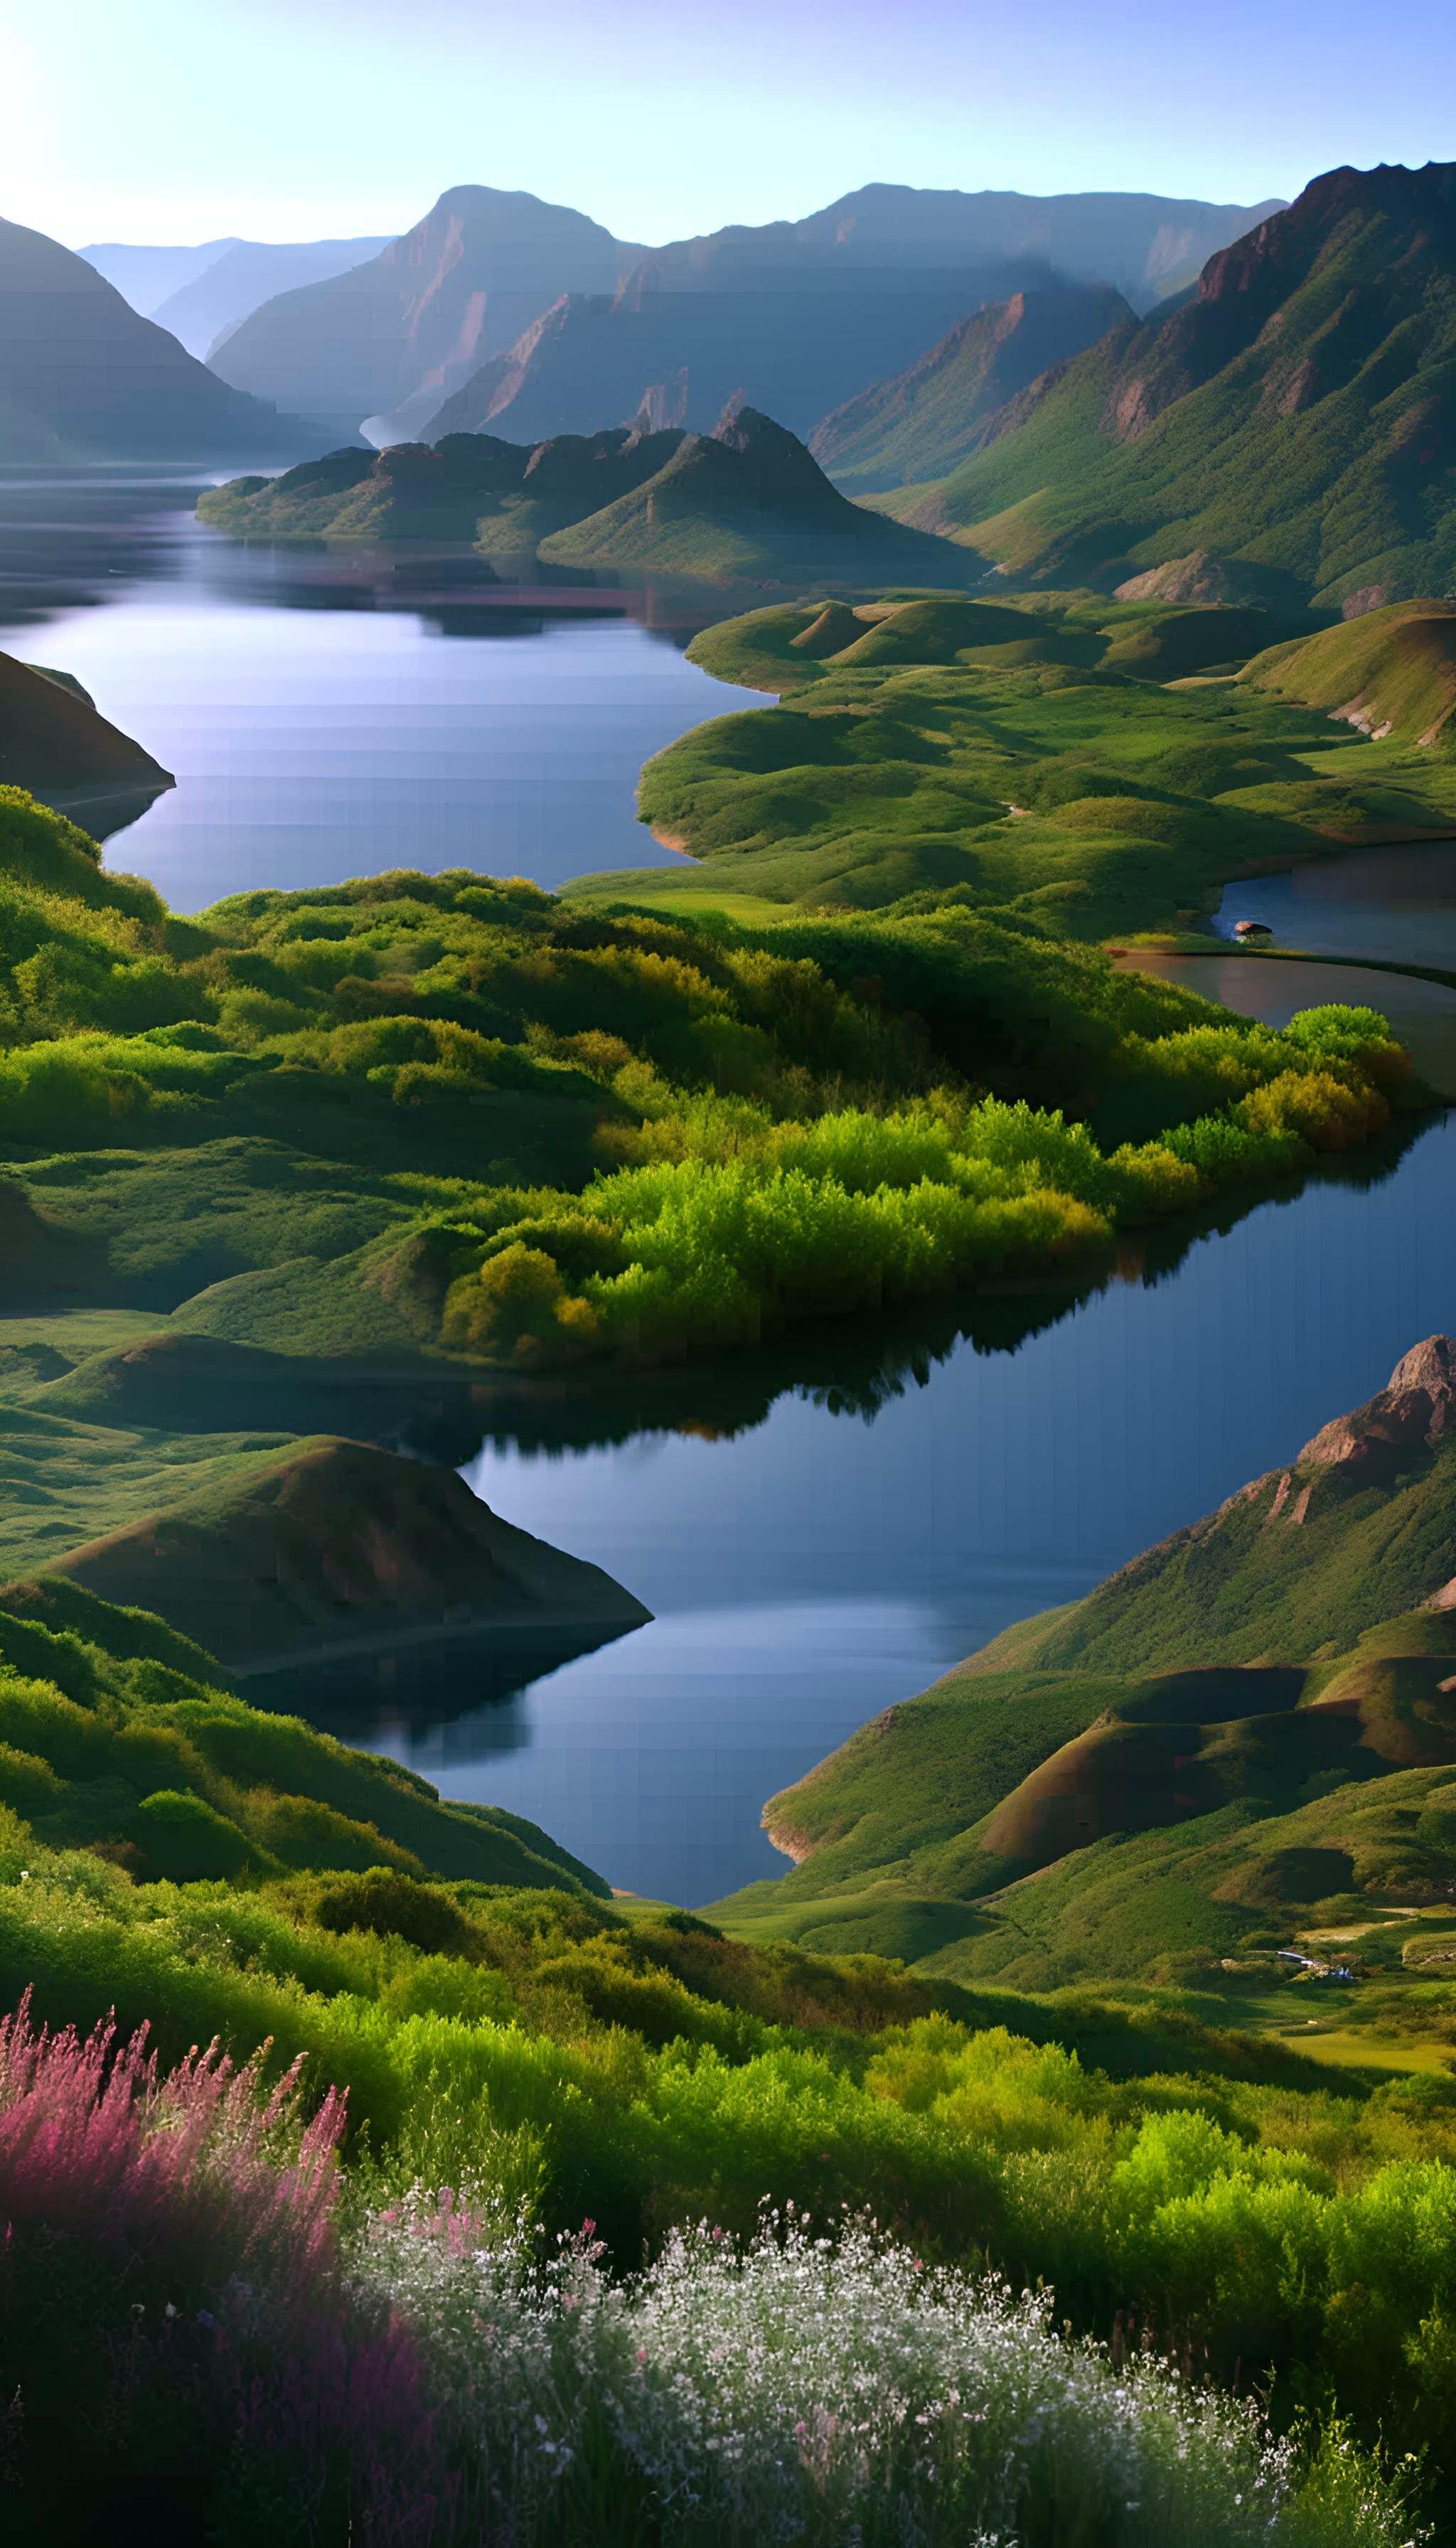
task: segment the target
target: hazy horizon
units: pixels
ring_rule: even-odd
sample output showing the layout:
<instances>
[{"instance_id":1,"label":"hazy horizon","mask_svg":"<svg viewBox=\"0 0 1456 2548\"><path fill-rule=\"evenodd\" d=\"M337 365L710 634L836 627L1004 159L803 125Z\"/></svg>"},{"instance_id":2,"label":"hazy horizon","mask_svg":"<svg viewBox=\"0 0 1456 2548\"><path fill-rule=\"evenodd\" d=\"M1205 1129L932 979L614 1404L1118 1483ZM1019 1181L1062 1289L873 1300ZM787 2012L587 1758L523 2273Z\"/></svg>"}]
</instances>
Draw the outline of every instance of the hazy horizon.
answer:
<instances>
[{"instance_id":1,"label":"hazy horizon","mask_svg":"<svg viewBox=\"0 0 1456 2548\"><path fill-rule=\"evenodd\" d=\"M846 0L829 27L747 0L730 16L687 21L666 0L628 0L611 14L574 0L545 0L526 18L441 0L427 22L338 0L223 0L202 16L181 0L153 0L124 21L98 0L77 0L73 10L8 32L10 122L3 215L79 246L105 240L187 244L228 234L273 241L404 231L453 183L519 188L588 213L621 237L653 244L724 226L802 216L871 181L1042 194L1130 191L1240 204L1293 195L1324 167L1449 156L1455 86L1443 8L1410 0L1399 58L1383 56L1355 0L1296 0L1278 14L1237 0L1216 21L1182 22L1133 0L1110 31L1068 0L1030 0L1018 13L909 0L890 31L867 0Z\"/></svg>"}]
</instances>

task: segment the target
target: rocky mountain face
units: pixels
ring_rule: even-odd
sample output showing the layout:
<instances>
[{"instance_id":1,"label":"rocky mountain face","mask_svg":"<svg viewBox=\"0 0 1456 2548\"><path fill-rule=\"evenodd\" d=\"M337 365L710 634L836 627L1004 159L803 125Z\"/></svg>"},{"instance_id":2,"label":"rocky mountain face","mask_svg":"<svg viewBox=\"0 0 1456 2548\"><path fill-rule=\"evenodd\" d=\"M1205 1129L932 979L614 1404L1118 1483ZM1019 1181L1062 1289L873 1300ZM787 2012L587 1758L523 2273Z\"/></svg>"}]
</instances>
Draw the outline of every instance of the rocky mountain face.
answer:
<instances>
[{"instance_id":1,"label":"rocky mountain face","mask_svg":"<svg viewBox=\"0 0 1456 2548\"><path fill-rule=\"evenodd\" d=\"M1196 551L1282 577L1306 598L1352 614L1417 593L1447 591L1456 572L1456 166L1338 168L1209 260L1186 304L1106 338L993 417L982 449L907 509L905 518L964 531L988 528L987 557L1037 581L1117 583Z\"/></svg>"},{"instance_id":2,"label":"rocky mountain face","mask_svg":"<svg viewBox=\"0 0 1456 2548\"><path fill-rule=\"evenodd\" d=\"M870 186L800 222L741 227L648 250L620 243L581 214L483 187L453 188L411 232L355 276L307 287L255 312L216 353L224 378L336 427L370 418L376 440L495 426L523 441L631 420L645 410L653 426L706 430L735 391L804 433L847 398L901 371L980 304L1065 277L1114 286L1142 309L1267 209L1108 196L1027 197Z\"/></svg>"},{"instance_id":3,"label":"rocky mountain face","mask_svg":"<svg viewBox=\"0 0 1456 2548\"><path fill-rule=\"evenodd\" d=\"M40 232L0 221L0 459L287 457L300 446L300 427L269 406L225 384L189 354L165 330L139 316L90 264Z\"/></svg>"},{"instance_id":4,"label":"rocky mountain face","mask_svg":"<svg viewBox=\"0 0 1456 2548\"><path fill-rule=\"evenodd\" d=\"M612 293L636 252L581 213L490 187L464 186L449 190L413 228L367 262L331 278L282 293L246 318L217 352L218 370L228 383L330 423L354 428L366 416L392 419L386 439L403 439L485 360L512 345L530 321L565 293Z\"/></svg>"},{"instance_id":5,"label":"rocky mountain face","mask_svg":"<svg viewBox=\"0 0 1456 2548\"><path fill-rule=\"evenodd\" d=\"M809 440L813 455L838 483L859 494L945 476L978 446L985 422L1049 369L1081 352L1116 326L1131 322L1135 315L1121 293L1110 286L1072 284L1021 292L967 316L898 377L875 384L824 417Z\"/></svg>"},{"instance_id":6,"label":"rocky mountain face","mask_svg":"<svg viewBox=\"0 0 1456 2548\"><path fill-rule=\"evenodd\" d=\"M1149 1669L1165 1663L1287 1664L1346 1652L1376 1622L1456 1602L1456 1342L1435 1334L1400 1360L1387 1386L1363 1406L1326 1423L1289 1463L1247 1483L1213 1512L1140 1554L1080 1602L1007 1632L975 1660L980 1667Z\"/></svg>"}]
</instances>

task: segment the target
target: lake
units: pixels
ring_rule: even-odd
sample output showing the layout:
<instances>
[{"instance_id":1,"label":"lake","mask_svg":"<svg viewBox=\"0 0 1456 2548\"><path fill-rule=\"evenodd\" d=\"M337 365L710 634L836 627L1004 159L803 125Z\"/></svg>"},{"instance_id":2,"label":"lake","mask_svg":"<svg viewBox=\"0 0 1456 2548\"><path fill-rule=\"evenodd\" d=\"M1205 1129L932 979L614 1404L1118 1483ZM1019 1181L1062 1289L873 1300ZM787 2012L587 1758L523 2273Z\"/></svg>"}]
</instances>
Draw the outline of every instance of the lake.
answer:
<instances>
[{"instance_id":1,"label":"lake","mask_svg":"<svg viewBox=\"0 0 1456 2548\"><path fill-rule=\"evenodd\" d=\"M335 1729L415 1765L447 1790L530 1815L622 1887L697 1904L783 1866L758 1829L762 1803L881 1707L909 1695L1017 1616L1067 1598L1300 1446L1327 1417L1371 1394L1410 1343L1456 1320L1456 1118L1430 1120L1409 1145L1329 1170L1223 1228L1125 1250L1119 1277L1082 1301L977 1303L972 1337L928 1328L876 1385L877 1350L848 1336L817 1339L801 1368L722 1367L551 1422L502 1412L466 1474L504 1516L607 1568L653 1607L653 1624L548 1675L509 1674L444 1648L308 1682L307 1702ZM522 871L549 885L586 868L663 857L632 818L639 761L705 716L754 703L685 664L682 644L731 599L566 589L475 595L437 559L417 568L234 548L190 520L191 489L137 475L46 480L0 476L0 648L72 672L180 780L110 848L186 909L248 885L301 885L404 864ZM1455 853L1423 851L1339 861L1230 888L1224 921L1256 916L1313 948L1430 956ZM1309 999L1374 997L1362 974L1228 956L1190 979L1272 1018ZM1449 1013L1414 985L1398 994L1438 1038Z\"/></svg>"},{"instance_id":2,"label":"lake","mask_svg":"<svg viewBox=\"0 0 1456 2548\"><path fill-rule=\"evenodd\" d=\"M682 651L696 631L735 606L732 594L665 587L627 591L579 584L512 588L475 581L483 568L470 555L362 558L236 544L197 523L191 509L208 476L180 483L127 471L41 475L0 471L0 650L74 674L103 712L174 774L178 783L111 841L110 864L148 876L176 909L194 911L237 889L320 884L395 867L470 866L555 886L591 868L677 863L634 818L640 764L706 717L763 702L700 672Z\"/></svg>"}]
</instances>

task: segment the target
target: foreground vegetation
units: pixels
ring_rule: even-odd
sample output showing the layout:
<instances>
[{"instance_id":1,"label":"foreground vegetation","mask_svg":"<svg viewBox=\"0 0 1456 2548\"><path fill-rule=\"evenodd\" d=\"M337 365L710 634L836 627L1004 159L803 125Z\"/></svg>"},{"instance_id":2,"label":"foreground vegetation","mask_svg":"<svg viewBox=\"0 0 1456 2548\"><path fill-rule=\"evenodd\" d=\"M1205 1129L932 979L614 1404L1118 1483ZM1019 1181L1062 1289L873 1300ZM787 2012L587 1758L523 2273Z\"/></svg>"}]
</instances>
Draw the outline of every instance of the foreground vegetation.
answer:
<instances>
[{"instance_id":1,"label":"foreground vegetation","mask_svg":"<svg viewBox=\"0 0 1456 2548\"><path fill-rule=\"evenodd\" d=\"M26 1808L0 1816L0 1997L31 2000L0 2045L0 2196L10 2219L3 2371L26 2415L14 2470L34 2537L81 2536L101 2498L186 2503L199 2536L451 2540L498 2521L506 2537L622 2540L771 2536L962 2539L1150 2543L1196 2517L1219 2539L1399 2540L1410 2528L1348 2439L1307 2437L1297 2414L1368 2400L1372 2309L1405 2367L1397 2444L1444 2440L1439 2325L1453 2264L1445 2185L1456 2124L1447 2093L1320 2082L1297 2056L1229 2034L1188 2002L975 1994L881 1963L738 1945L692 1915L611 1903L546 1844L523 1892L457 1872L462 1851L526 1827L433 1803L422 1783L187 1681L159 1624L89 1603L75 1624L8 1619L6 1791ZM1199 2383L1276 2368L1282 2446ZM113 2010L125 2036L145 2020L169 2080L108 2042L38 2044L31 2019L87 2033ZM1017 2303L986 2271L1056 2285L1055 2318L1111 2343L1111 2359L1066 2341L1046 2300ZM351 1781L379 1816L372 1836L330 1802ZM234 2059L269 2048L241 2077L187 2048L217 2039ZM382 1838L407 1814L410 1850ZM1192 2388L1161 2364L1170 2342Z\"/></svg>"}]
</instances>

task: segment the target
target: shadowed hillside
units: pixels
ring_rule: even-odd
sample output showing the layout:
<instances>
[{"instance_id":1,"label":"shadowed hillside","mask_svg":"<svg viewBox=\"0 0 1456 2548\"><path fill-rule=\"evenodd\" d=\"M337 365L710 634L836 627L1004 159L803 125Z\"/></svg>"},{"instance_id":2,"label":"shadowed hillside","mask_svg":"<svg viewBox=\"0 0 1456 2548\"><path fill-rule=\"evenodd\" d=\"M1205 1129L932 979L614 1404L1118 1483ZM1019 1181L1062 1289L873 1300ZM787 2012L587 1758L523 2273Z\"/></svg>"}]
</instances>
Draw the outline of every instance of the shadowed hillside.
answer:
<instances>
[{"instance_id":1,"label":"shadowed hillside","mask_svg":"<svg viewBox=\"0 0 1456 2548\"><path fill-rule=\"evenodd\" d=\"M0 221L0 460L70 462L109 457L224 458L253 454L278 458L299 447L301 431L296 419L228 386L185 352L172 335L138 315L87 262L38 231Z\"/></svg>"}]
</instances>

